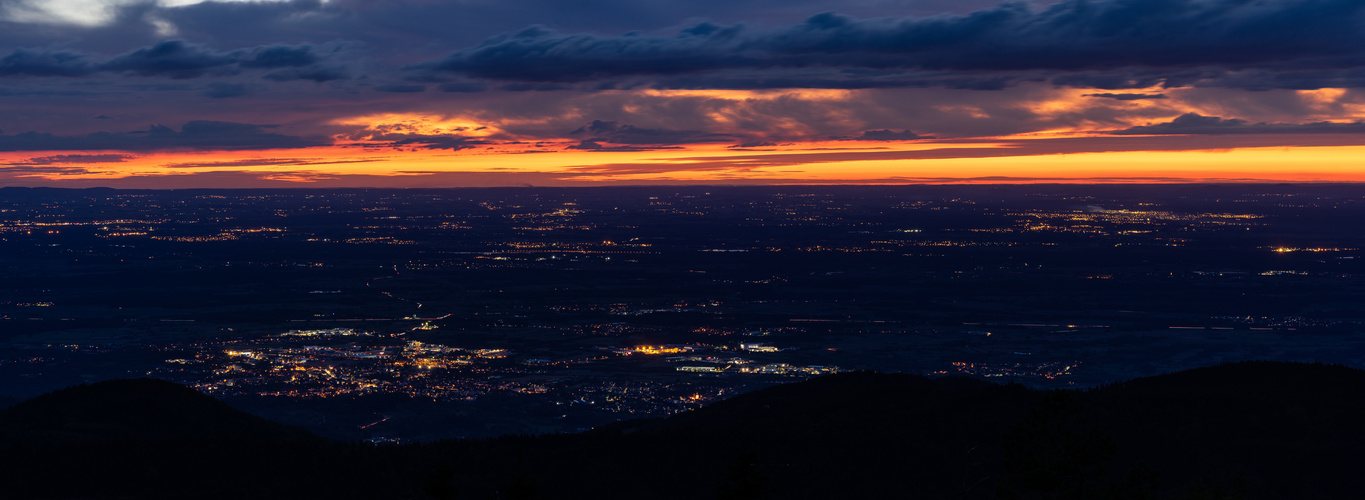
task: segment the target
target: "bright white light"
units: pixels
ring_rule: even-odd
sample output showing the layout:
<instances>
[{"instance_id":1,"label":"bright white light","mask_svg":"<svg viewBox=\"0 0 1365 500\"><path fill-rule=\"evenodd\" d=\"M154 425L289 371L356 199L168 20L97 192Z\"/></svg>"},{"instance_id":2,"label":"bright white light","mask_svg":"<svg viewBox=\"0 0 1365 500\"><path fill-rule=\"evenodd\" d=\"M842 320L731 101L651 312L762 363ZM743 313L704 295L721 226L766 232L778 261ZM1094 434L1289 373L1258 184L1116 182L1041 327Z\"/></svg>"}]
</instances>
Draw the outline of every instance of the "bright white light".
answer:
<instances>
[{"instance_id":1,"label":"bright white light","mask_svg":"<svg viewBox=\"0 0 1365 500\"><path fill-rule=\"evenodd\" d=\"M5 3L0 9L0 18L10 21L23 23L66 24L94 27L108 24L113 21L120 7L138 4L152 4L162 7L180 7L212 1L227 3L242 3L246 2L259 3L284 1L288 0L15 0ZM173 31L173 27L156 24L159 31Z\"/></svg>"}]
</instances>

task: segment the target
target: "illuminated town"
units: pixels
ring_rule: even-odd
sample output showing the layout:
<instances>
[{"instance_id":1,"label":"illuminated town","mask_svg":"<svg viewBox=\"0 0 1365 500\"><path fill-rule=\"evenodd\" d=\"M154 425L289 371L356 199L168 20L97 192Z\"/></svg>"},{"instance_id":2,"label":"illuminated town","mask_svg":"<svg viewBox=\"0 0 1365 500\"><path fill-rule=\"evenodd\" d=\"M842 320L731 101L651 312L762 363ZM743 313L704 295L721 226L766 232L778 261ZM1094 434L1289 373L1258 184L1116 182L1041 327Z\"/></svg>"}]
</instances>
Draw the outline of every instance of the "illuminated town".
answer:
<instances>
[{"instance_id":1,"label":"illuminated town","mask_svg":"<svg viewBox=\"0 0 1365 500\"><path fill-rule=\"evenodd\" d=\"M832 373L861 370L975 377L1042 387L1082 387L1237 359L1317 360L1365 367L1356 333L1362 326L1365 196L1348 186L712 187L579 189L143 191L5 189L0 201L0 245L7 256L0 299L0 397L16 400L63 386L112 378L149 376L183 383L263 416L345 439L412 440L519 433L573 432L622 420L674 414L754 389Z\"/></svg>"}]
</instances>

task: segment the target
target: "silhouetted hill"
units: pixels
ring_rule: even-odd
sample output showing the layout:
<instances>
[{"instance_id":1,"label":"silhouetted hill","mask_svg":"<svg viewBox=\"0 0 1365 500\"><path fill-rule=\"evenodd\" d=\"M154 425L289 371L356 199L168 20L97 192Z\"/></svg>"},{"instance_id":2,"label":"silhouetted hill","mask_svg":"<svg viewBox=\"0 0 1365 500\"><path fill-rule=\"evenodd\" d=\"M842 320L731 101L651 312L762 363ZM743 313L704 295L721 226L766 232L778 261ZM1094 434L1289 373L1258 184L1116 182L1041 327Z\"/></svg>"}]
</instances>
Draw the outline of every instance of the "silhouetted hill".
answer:
<instances>
[{"instance_id":1,"label":"silhouetted hill","mask_svg":"<svg viewBox=\"0 0 1365 500\"><path fill-rule=\"evenodd\" d=\"M187 387L167 381L151 379L130 379L75 386L45 394L0 410L0 437L34 440L243 438L308 438L312 435L301 429L286 426L237 410L218 400Z\"/></svg>"},{"instance_id":2,"label":"silhouetted hill","mask_svg":"<svg viewBox=\"0 0 1365 500\"><path fill-rule=\"evenodd\" d=\"M1163 485L1185 485L1187 489L1243 490L1253 498L1346 498L1348 491L1365 491L1365 477L1359 473L1359 452L1365 449L1365 371L1332 365L1265 362L1243 362L1133 380L1089 391L1077 398L1095 424L1113 437L1119 452L1115 462L1130 465L1139 461L1161 470Z\"/></svg>"},{"instance_id":3,"label":"silhouetted hill","mask_svg":"<svg viewBox=\"0 0 1365 500\"><path fill-rule=\"evenodd\" d=\"M861 373L840 374L758 391L665 419L623 422L578 435L522 436L383 447L289 439L268 425L264 439L185 440L129 437L194 434L194 425L173 422L183 409L190 417L236 423L239 416L187 390L144 381L91 385L43 396L0 413L0 426L19 422L33 430L45 415L65 415L85 437L116 429L117 439L0 444L0 480L12 498L486 498L613 499L782 498L1124 499L1355 498L1365 485L1356 470L1365 441L1365 371L1325 365L1256 362L1226 365L1130 381L1085 391L1041 391L968 379ZM123 400L148 398L117 416L94 418L82 413L105 408L91 401ZM219 433L224 436L253 427L244 420Z\"/></svg>"},{"instance_id":4,"label":"silhouetted hill","mask_svg":"<svg viewBox=\"0 0 1365 500\"><path fill-rule=\"evenodd\" d=\"M933 379L915 375L858 372L832 375L743 394L708 406L700 410L676 415L666 419L619 423L620 431L634 430L677 431L688 429L704 429L708 432L754 433L773 428L792 428L819 424L841 423L904 422L908 419L923 419L937 407L946 405L997 406L1002 403L1009 403L1029 392L1020 386L1004 386L979 380L958 377Z\"/></svg>"},{"instance_id":5,"label":"silhouetted hill","mask_svg":"<svg viewBox=\"0 0 1365 500\"><path fill-rule=\"evenodd\" d=\"M640 446L631 452L643 454L661 443L686 443L655 459L675 468L697 468L696 464L707 464L695 482L712 485L702 490L705 495L722 484L717 471L748 455L768 482L772 498L883 498L903 494L903 488L912 488L926 497L959 496L994 473L981 465L1000 461L998 450L990 445L999 442L1008 426L1020 418L1022 409L1030 408L1040 395L1021 386L1008 386L964 378L929 379L923 376L864 372L833 375L744 394L694 411L659 420L626 422L594 431L631 438Z\"/></svg>"}]
</instances>

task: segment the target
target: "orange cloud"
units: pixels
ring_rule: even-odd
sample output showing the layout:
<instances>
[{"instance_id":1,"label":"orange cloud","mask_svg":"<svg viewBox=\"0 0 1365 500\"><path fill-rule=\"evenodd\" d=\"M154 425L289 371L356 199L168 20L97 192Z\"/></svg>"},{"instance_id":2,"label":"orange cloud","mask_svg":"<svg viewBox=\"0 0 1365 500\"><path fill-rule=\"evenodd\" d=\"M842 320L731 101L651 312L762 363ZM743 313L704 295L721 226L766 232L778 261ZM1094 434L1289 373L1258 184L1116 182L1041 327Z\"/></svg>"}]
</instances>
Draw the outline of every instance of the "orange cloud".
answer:
<instances>
[{"instance_id":1,"label":"orange cloud","mask_svg":"<svg viewBox=\"0 0 1365 500\"><path fill-rule=\"evenodd\" d=\"M547 150L524 144L463 151L433 150L358 149L344 145L294 150L147 153L142 155L93 151L75 155L38 152L0 153L0 185L91 185L209 187L281 186L369 186L451 187L465 185L564 185L678 183L772 183L1057 182L1187 182L1210 181L1365 182L1365 170L1358 167L1365 154L1359 135L1282 135L1071 137L1043 139L945 140L876 143L814 142L741 150L718 145L689 146L674 150L630 151ZM232 179L232 184L210 183L208 179Z\"/></svg>"}]
</instances>

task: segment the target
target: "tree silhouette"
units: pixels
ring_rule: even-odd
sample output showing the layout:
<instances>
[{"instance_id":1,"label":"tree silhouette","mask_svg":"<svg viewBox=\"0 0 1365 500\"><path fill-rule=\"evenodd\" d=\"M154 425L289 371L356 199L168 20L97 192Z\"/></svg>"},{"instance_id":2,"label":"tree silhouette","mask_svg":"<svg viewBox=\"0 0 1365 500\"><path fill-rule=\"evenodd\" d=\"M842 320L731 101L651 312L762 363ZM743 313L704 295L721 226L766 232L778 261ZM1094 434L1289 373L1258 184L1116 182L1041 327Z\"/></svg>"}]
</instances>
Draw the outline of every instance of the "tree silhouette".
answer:
<instances>
[{"instance_id":1,"label":"tree silhouette","mask_svg":"<svg viewBox=\"0 0 1365 500\"><path fill-rule=\"evenodd\" d=\"M446 466L442 466L433 472L423 490L428 497L439 500L453 500L459 498L460 487L455 482L455 471L452 467Z\"/></svg>"},{"instance_id":2,"label":"tree silhouette","mask_svg":"<svg viewBox=\"0 0 1365 500\"><path fill-rule=\"evenodd\" d=\"M746 452L740 454L721 474L721 482L717 487L716 493L719 500L752 500L762 498L766 495L768 488L768 478L757 467L758 457L755 452Z\"/></svg>"},{"instance_id":3,"label":"tree silhouette","mask_svg":"<svg viewBox=\"0 0 1365 500\"><path fill-rule=\"evenodd\" d=\"M1083 500L1106 498L1116 490L1109 479L1111 461L1117 451L1113 439L1093 427L1082 415L1072 393L1060 390L1048 393L1025 420L1013 428L1003 439L1002 446L1006 474L998 488L998 496L1003 499L1031 500L1036 499Z\"/></svg>"},{"instance_id":4,"label":"tree silhouette","mask_svg":"<svg viewBox=\"0 0 1365 500\"><path fill-rule=\"evenodd\" d=\"M538 500L544 498L538 481L530 475L524 472L518 471L510 476L508 480L499 485L496 492L496 498L500 500Z\"/></svg>"}]
</instances>

